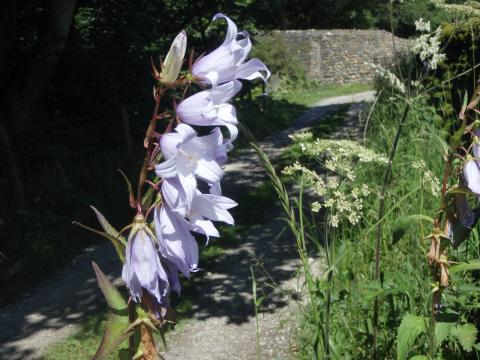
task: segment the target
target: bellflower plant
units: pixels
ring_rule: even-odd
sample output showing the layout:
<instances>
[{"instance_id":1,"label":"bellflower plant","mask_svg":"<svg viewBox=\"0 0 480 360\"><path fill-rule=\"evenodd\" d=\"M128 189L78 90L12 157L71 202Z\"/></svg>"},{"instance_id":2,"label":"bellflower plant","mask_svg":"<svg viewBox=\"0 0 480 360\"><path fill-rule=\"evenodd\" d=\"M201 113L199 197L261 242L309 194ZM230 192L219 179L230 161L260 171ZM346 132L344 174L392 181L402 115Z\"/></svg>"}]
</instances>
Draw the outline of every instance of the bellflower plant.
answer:
<instances>
[{"instance_id":1,"label":"bellflower plant","mask_svg":"<svg viewBox=\"0 0 480 360\"><path fill-rule=\"evenodd\" d=\"M251 80L259 78L265 82L271 73L260 60L247 58L252 45L247 33L238 31L234 22L223 14L216 14L212 20L225 19L228 26L226 37L222 45L214 51L196 60L188 73L181 71L186 50L187 36L184 31L180 32L173 42L160 71L153 65L155 107L147 129L144 141L146 156L140 172L136 195L128 179L130 205L136 212L132 223L119 232L113 228L99 211L94 209L98 219L104 231L99 231L80 225L107 238L112 242L123 265L122 275L124 292L112 285L95 263L94 267L99 285L112 311L106 326L106 332L94 359L104 359L126 340L130 339L127 351L131 359L159 359L152 331L164 331L166 325L175 321L169 298L172 292L181 293L179 273L189 278L192 273L199 271L199 247L194 233L208 238L221 236L213 222L218 221L233 225L235 221L228 210L237 205L235 201L222 195L221 186L224 165L228 158L227 154L238 134L236 111L230 101L243 87L238 79ZM173 109L160 110L165 105L161 100L172 89ZM128 228L130 233L127 239L121 234ZM230 135L224 139L222 127ZM209 188L209 193L202 193L200 189ZM174 96L180 93L184 94L179 100Z\"/></svg>"},{"instance_id":2,"label":"bellflower plant","mask_svg":"<svg viewBox=\"0 0 480 360\"><path fill-rule=\"evenodd\" d=\"M252 59L245 61L251 49L252 45L247 32L238 32L237 28L234 22L223 14L218 14L214 16L213 20L222 19L226 19L228 27L225 39L221 46L212 52L200 58L193 64L192 73L199 83L205 85L210 85L214 87L219 84L225 83L237 79L243 79L252 80L256 78L260 78L265 82L270 75L270 72L264 64L258 59ZM239 34L242 38L238 39Z\"/></svg>"}]
</instances>

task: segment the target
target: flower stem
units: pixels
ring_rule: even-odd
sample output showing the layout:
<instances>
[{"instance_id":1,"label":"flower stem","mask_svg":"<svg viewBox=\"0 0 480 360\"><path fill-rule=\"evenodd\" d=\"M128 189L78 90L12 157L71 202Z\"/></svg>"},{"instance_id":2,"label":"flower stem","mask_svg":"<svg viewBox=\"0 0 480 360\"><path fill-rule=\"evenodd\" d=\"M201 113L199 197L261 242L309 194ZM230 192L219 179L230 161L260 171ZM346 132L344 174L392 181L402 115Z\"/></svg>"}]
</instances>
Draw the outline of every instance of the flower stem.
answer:
<instances>
[{"instance_id":1,"label":"flower stem","mask_svg":"<svg viewBox=\"0 0 480 360\"><path fill-rule=\"evenodd\" d=\"M140 172L137 191L137 208L141 213L142 199L142 193L143 187L147 178L148 172L148 168L154 148L152 138L156 128L156 123L158 116L159 111L162 92L158 87L155 91L155 104L151 120L147 129L145 138L146 154L143 165Z\"/></svg>"}]
</instances>

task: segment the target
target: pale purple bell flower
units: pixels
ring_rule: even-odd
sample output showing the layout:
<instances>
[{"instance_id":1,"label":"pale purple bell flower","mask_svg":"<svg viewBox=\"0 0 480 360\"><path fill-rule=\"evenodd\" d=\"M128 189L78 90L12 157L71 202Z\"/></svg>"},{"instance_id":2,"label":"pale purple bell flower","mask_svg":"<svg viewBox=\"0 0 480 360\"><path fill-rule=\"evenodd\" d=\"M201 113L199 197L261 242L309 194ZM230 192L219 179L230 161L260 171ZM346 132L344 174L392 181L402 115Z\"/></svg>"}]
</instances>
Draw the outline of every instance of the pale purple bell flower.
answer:
<instances>
[{"instance_id":1,"label":"pale purple bell flower","mask_svg":"<svg viewBox=\"0 0 480 360\"><path fill-rule=\"evenodd\" d=\"M226 37L222 45L212 52L196 60L192 68L192 72L201 85L210 85L213 87L237 79L243 79L252 80L256 78L261 78L265 83L271 74L263 62L257 59L251 59L245 62L252 45L248 35L244 32L239 33L235 24L232 20L223 14L219 13L213 17L213 21L222 18L226 20L228 27ZM237 41L238 35L244 36Z\"/></svg>"},{"instance_id":2,"label":"pale purple bell flower","mask_svg":"<svg viewBox=\"0 0 480 360\"><path fill-rule=\"evenodd\" d=\"M168 305L169 285L169 280L167 274L162 266L158 252L155 246L155 236L146 223L143 215L136 215L128 240L125 256L125 261L122 272L122 278L126 283L132 299L140 303L144 289L155 298L159 304Z\"/></svg>"},{"instance_id":3,"label":"pale purple bell flower","mask_svg":"<svg viewBox=\"0 0 480 360\"><path fill-rule=\"evenodd\" d=\"M475 215L472 209L470 208L466 194L455 194L455 205L457 217L460 222L464 227L469 228L474 224L475 220Z\"/></svg>"},{"instance_id":4,"label":"pale purple bell flower","mask_svg":"<svg viewBox=\"0 0 480 360\"><path fill-rule=\"evenodd\" d=\"M227 210L236 206L236 202L226 197L212 194L203 194L197 189L191 204L187 204L187 198L178 178L165 179L162 185L162 193L164 202L168 209L177 214L186 221L189 230L205 235L208 241L209 236L219 237L218 231L211 221L221 221L233 225L235 220Z\"/></svg>"},{"instance_id":5,"label":"pale purple bell flower","mask_svg":"<svg viewBox=\"0 0 480 360\"><path fill-rule=\"evenodd\" d=\"M473 154L475 158L475 159L480 161L480 129L476 129L472 132L474 133L472 149Z\"/></svg>"},{"instance_id":6,"label":"pale purple bell flower","mask_svg":"<svg viewBox=\"0 0 480 360\"><path fill-rule=\"evenodd\" d=\"M189 227L182 216L178 213L169 209L167 204L162 204L164 205L155 207L154 212L154 223L159 245L159 251L162 256L172 263L188 278L190 273L198 271L198 264L199 254L198 245L194 237L190 232Z\"/></svg>"},{"instance_id":7,"label":"pale purple bell flower","mask_svg":"<svg viewBox=\"0 0 480 360\"><path fill-rule=\"evenodd\" d=\"M218 231L211 221L220 221L232 225L234 224L234 220L228 210L238 205L236 202L229 198L222 196L211 194L203 194L197 190L192 203L190 211L187 215L188 222L192 231L205 235L208 243L209 236L219 237Z\"/></svg>"},{"instance_id":8,"label":"pale purple bell flower","mask_svg":"<svg viewBox=\"0 0 480 360\"><path fill-rule=\"evenodd\" d=\"M199 92L183 100L177 107L176 112L181 121L190 125L205 126L226 126L230 133L229 143L233 142L236 138L238 134L236 112L234 106L228 103L241 89L242 85L240 81L234 80L210 89Z\"/></svg>"},{"instance_id":9,"label":"pale purple bell flower","mask_svg":"<svg viewBox=\"0 0 480 360\"><path fill-rule=\"evenodd\" d=\"M191 204L197 185L195 177L211 184L217 183L223 178L223 171L217 161L218 154L217 149L223 142L223 137L220 130L216 128L209 135L199 137L196 133L189 125L181 123L175 128L175 132L166 134L161 137L160 144L165 161L155 166L155 171L158 176L164 179L168 179L177 176L186 194L188 204Z\"/></svg>"},{"instance_id":10,"label":"pale purple bell flower","mask_svg":"<svg viewBox=\"0 0 480 360\"><path fill-rule=\"evenodd\" d=\"M464 163L463 174L465 181L466 186L473 192L478 195L480 195L480 162L471 158Z\"/></svg>"}]
</instances>

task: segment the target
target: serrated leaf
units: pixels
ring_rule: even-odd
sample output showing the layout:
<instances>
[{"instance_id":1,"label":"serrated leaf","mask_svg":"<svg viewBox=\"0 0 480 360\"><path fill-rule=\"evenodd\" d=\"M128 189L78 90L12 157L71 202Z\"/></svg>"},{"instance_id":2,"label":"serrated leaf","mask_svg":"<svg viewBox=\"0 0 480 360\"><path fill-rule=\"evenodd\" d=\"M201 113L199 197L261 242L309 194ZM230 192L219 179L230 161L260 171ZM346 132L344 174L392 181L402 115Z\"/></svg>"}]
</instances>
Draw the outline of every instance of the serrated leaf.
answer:
<instances>
[{"instance_id":1,"label":"serrated leaf","mask_svg":"<svg viewBox=\"0 0 480 360\"><path fill-rule=\"evenodd\" d=\"M133 334L134 329L129 322L127 303L118 290L108 279L95 262L91 262L96 274L99 286L106 299L111 311L105 326L105 333L98 349L92 360L100 360L104 359L116 349L121 343L129 338Z\"/></svg>"},{"instance_id":2,"label":"serrated leaf","mask_svg":"<svg viewBox=\"0 0 480 360\"><path fill-rule=\"evenodd\" d=\"M398 330L397 337L397 360L405 360L407 357L417 337L425 331L425 318L421 317L411 314L406 314L403 318Z\"/></svg>"},{"instance_id":3,"label":"serrated leaf","mask_svg":"<svg viewBox=\"0 0 480 360\"><path fill-rule=\"evenodd\" d=\"M451 322L437 322L435 325L435 343L438 348L446 338L450 335L451 331L455 324Z\"/></svg>"},{"instance_id":4,"label":"serrated leaf","mask_svg":"<svg viewBox=\"0 0 480 360\"><path fill-rule=\"evenodd\" d=\"M449 267L449 271L450 273L454 273L463 271L480 270L480 260L473 260L467 263L462 263L455 265Z\"/></svg>"},{"instance_id":5,"label":"serrated leaf","mask_svg":"<svg viewBox=\"0 0 480 360\"><path fill-rule=\"evenodd\" d=\"M470 352L475 344L477 335L477 330L474 324L465 324L463 325L456 326L452 329L451 333L458 341L462 347L465 351Z\"/></svg>"}]
</instances>

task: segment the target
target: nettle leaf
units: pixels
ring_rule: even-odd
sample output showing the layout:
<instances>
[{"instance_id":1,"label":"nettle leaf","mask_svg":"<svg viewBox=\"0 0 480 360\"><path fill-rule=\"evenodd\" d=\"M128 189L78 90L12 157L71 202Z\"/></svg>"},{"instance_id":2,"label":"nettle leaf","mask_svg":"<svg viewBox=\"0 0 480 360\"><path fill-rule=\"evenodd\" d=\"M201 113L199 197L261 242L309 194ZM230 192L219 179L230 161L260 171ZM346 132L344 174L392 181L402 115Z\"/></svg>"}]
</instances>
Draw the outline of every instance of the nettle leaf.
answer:
<instances>
[{"instance_id":1,"label":"nettle leaf","mask_svg":"<svg viewBox=\"0 0 480 360\"><path fill-rule=\"evenodd\" d=\"M435 325L435 343L438 348L446 338L451 334L451 330L454 328L455 324L451 322L437 322Z\"/></svg>"},{"instance_id":2,"label":"nettle leaf","mask_svg":"<svg viewBox=\"0 0 480 360\"><path fill-rule=\"evenodd\" d=\"M426 319L412 314L406 314L403 318L398 330L397 337L397 359L402 360L406 359L415 341L418 336L426 331L425 327L425 323Z\"/></svg>"},{"instance_id":3,"label":"nettle leaf","mask_svg":"<svg viewBox=\"0 0 480 360\"><path fill-rule=\"evenodd\" d=\"M450 273L454 273L463 271L476 270L480 270L480 260L474 260L467 263L462 263L455 265L449 267L449 271Z\"/></svg>"},{"instance_id":4,"label":"nettle leaf","mask_svg":"<svg viewBox=\"0 0 480 360\"><path fill-rule=\"evenodd\" d=\"M92 360L100 360L104 359L114 351L136 331L129 322L127 303L118 290L108 279L95 262L91 262L96 274L99 286L106 299L110 309L110 313L105 326L105 333L98 349Z\"/></svg>"},{"instance_id":5,"label":"nettle leaf","mask_svg":"<svg viewBox=\"0 0 480 360\"><path fill-rule=\"evenodd\" d=\"M465 351L470 352L474 346L476 341L477 334L477 330L474 324L465 324L463 325L456 326L452 329L451 333L458 341L461 345Z\"/></svg>"}]
</instances>

